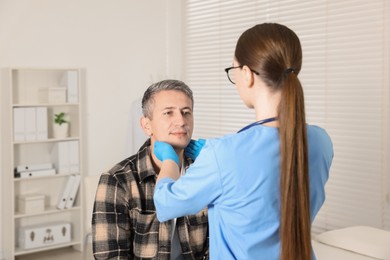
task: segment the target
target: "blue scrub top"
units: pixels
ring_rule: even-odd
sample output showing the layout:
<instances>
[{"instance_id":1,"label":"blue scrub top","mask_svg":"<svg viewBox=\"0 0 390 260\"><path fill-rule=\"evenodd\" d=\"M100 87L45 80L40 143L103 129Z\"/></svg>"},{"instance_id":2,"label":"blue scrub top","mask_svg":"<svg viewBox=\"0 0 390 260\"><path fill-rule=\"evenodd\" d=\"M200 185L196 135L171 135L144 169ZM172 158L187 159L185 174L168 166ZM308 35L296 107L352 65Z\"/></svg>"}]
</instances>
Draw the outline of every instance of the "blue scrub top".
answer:
<instances>
[{"instance_id":1,"label":"blue scrub top","mask_svg":"<svg viewBox=\"0 0 390 260\"><path fill-rule=\"evenodd\" d=\"M196 160L179 180L175 181L170 178L161 179L155 189L154 199L158 219L162 222L174 218L195 213L208 206L210 237L210 259L278 259L280 252L279 228L280 224L280 148L278 132L277 128L258 125L240 133L228 135L220 138L208 140ZM325 192L324 187L327 180L333 156L333 147L330 137L321 127L307 125L309 160L310 188L311 217L312 221L325 200Z\"/></svg>"}]
</instances>

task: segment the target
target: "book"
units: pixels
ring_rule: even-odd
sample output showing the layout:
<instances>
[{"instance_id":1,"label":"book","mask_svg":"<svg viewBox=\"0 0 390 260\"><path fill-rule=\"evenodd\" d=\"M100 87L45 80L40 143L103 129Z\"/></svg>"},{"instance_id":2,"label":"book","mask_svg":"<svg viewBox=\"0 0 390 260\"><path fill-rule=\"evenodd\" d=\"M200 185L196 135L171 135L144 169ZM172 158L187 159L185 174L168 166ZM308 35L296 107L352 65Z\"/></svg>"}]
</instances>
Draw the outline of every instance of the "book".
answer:
<instances>
[{"instance_id":1,"label":"book","mask_svg":"<svg viewBox=\"0 0 390 260\"><path fill-rule=\"evenodd\" d=\"M35 170L31 170L16 172L14 174L15 178L27 178L45 176L54 175L56 174L56 170L53 168L49 169Z\"/></svg>"},{"instance_id":2,"label":"book","mask_svg":"<svg viewBox=\"0 0 390 260\"><path fill-rule=\"evenodd\" d=\"M81 177L80 175L72 175L75 177L73 183L72 181L72 186L69 193L65 206L66 209L73 207L78 190L80 185Z\"/></svg>"},{"instance_id":3,"label":"book","mask_svg":"<svg viewBox=\"0 0 390 260\"><path fill-rule=\"evenodd\" d=\"M69 195L73 185L75 179L75 175L70 175L67 180L62 192L59 197L57 205L57 209L64 209Z\"/></svg>"}]
</instances>

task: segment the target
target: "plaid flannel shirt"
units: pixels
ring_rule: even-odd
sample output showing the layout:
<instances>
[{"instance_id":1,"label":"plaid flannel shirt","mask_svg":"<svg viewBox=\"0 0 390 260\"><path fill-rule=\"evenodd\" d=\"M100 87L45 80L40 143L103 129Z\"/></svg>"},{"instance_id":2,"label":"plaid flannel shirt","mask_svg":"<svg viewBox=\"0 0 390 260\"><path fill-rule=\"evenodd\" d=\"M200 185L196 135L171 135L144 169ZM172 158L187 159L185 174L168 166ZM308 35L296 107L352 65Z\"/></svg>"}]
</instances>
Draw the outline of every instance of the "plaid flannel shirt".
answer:
<instances>
[{"instance_id":1,"label":"plaid flannel shirt","mask_svg":"<svg viewBox=\"0 0 390 260\"><path fill-rule=\"evenodd\" d=\"M152 165L150 154L150 138L145 143L136 154L115 165L110 171L101 175L96 195L92 219L93 243L93 251L95 259L170 259L172 225L170 221L160 223L157 218L153 198L154 189L157 176ZM208 227L207 208L194 215L177 218L177 229L184 259L208 259ZM185 163L186 169L193 162L190 158L186 158Z\"/></svg>"}]
</instances>

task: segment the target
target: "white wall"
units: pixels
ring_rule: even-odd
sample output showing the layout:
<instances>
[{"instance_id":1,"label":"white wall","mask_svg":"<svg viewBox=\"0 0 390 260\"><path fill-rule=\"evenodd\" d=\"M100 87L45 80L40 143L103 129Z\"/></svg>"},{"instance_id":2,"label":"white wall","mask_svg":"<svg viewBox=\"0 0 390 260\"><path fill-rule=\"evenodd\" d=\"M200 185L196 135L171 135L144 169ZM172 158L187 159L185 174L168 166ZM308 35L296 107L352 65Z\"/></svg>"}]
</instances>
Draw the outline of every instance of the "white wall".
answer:
<instances>
[{"instance_id":1,"label":"white wall","mask_svg":"<svg viewBox=\"0 0 390 260\"><path fill-rule=\"evenodd\" d=\"M85 112L86 167L87 175L99 174L132 153L131 144L128 143L132 134L129 129L132 103L135 99L141 97L146 88L153 82L168 77L182 79L182 69L181 0L150 0L146 1L130 0L117 0L113 1L99 0L0 0L0 67L83 67L86 71Z\"/></svg>"}]
</instances>

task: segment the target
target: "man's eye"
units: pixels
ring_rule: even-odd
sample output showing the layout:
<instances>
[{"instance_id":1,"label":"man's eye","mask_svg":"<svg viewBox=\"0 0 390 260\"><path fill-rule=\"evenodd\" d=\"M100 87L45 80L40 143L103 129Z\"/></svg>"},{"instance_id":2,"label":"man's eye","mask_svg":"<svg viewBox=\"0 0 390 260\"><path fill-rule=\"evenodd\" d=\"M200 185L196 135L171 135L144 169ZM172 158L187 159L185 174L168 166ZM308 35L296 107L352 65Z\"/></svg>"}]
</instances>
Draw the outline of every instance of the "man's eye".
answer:
<instances>
[{"instance_id":1,"label":"man's eye","mask_svg":"<svg viewBox=\"0 0 390 260\"><path fill-rule=\"evenodd\" d=\"M162 114L165 115L171 115L172 113L172 111L166 111Z\"/></svg>"}]
</instances>

